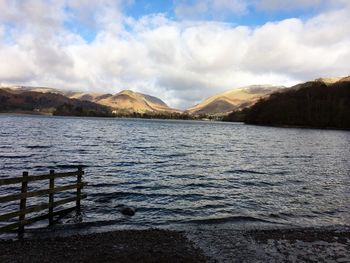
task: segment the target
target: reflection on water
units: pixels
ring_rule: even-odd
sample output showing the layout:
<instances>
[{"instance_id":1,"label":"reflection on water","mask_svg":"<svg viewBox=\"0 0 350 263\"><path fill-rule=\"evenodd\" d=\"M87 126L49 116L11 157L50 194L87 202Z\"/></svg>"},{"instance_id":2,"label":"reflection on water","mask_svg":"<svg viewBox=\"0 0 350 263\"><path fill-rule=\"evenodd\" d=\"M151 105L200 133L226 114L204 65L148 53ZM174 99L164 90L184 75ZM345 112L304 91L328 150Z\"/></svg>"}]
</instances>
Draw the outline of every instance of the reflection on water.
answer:
<instances>
[{"instance_id":1,"label":"reflection on water","mask_svg":"<svg viewBox=\"0 0 350 263\"><path fill-rule=\"evenodd\" d=\"M277 222L303 226L314 225L350 224L350 132L343 131L273 128L227 123L184 121L121 119L19 116L0 115L0 177L18 177L24 169L33 174L42 174L51 169L62 171L75 169L79 165L83 165L86 172L85 180L90 184L85 190L89 197L84 202L84 222L110 221L125 225L155 226L184 222L211 223L247 221ZM125 217L118 211L122 205L134 206L137 212L134 217ZM17 204L1 207L1 212L9 210ZM9 189L1 188L0 195L8 194Z\"/></svg>"}]
</instances>

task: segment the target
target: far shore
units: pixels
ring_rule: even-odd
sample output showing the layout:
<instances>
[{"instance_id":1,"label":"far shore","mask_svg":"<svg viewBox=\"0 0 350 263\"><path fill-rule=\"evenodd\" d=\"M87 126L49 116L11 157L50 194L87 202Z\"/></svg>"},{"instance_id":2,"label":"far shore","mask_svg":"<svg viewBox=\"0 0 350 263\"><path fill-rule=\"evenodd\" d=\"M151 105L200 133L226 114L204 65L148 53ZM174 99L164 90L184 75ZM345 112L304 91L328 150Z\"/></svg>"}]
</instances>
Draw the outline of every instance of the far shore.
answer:
<instances>
[{"instance_id":1,"label":"far shore","mask_svg":"<svg viewBox=\"0 0 350 263\"><path fill-rule=\"evenodd\" d=\"M350 129L349 128L345 128L327 127L322 127L308 126L292 125L274 124L256 124L250 123L238 122L236 123L241 123L247 125L258 126L265 127L284 128L304 129L325 130L337 130L346 131L350 131Z\"/></svg>"},{"instance_id":2,"label":"far shore","mask_svg":"<svg viewBox=\"0 0 350 263\"><path fill-rule=\"evenodd\" d=\"M52 113L48 113L32 111L11 111L9 112L0 112L0 115L36 115L49 116L53 116Z\"/></svg>"},{"instance_id":3,"label":"far shore","mask_svg":"<svg viewBox=\"0 0 350 263\"><path fill-rule=\"evenodd\" d=\"M49 112L31 111L10 111L8 112L0 112L0 115L25 115L32 116L30 115L47 116L68 117L86 117L107 118L118 118L125 119L123 118L140 119L150 119L171 120L184 120L184 121L188 120L193 121L193 120L200 121L208 121L206 122L215 121L221 121L221 119L215 119L203 118L199 116L194 116L186 115L186 118L182 118L180 114L179 117L168 117L168 118L164 115L156 115L140 114L138 113L134 116L133 114L127 115L114 115L96 116L82 115L66 114L68 115L60 114L54 114Z\"/></svg>"}]
</instances>

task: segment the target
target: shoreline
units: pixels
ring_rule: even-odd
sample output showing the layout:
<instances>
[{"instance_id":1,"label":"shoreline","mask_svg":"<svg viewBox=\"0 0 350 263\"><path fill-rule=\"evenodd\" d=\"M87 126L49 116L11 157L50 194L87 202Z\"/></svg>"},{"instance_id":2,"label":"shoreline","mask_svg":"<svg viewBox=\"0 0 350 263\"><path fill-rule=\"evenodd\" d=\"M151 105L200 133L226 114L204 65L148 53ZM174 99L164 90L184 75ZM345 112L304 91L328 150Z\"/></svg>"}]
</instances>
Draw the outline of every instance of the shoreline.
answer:
<instances>
[{"instance_id":1,"label":"shoreline","mask_svg":"<svg viewBox=\"0 0 350 263\"><path fill-rule=\"evenodd\" d=\"M41 112L31 111L13 111L11 112L0 112L0 115L20 115L37 116L54 116L50 113Z\"/></svg>"},{"instance_id":2,"label":"shoreline","mask_svg":"<svg viewBox=\"0 0 350 263\"><path fill-rule=\"evenodd\" d=\"M192 243L180 232L167 230L149 229L151 230L124 230L109 232L84 235L76 235L65 237L42 238L5 241L0 241L0 262L4 263L17 262L74 262L123 262L127 263L138 262L162 262L166 263L185 262L191 263L198 262L206 262L206 259L200 249L194 247Z\"/></svg>"},{"instance_id":3,"label":"shoreline","mask_svg":"<svg viewBox=\"0 0 350 263\"><path fill-rule=\"evenodd\" d=\"M345 227L341 229L332 227L318 228L279 228L236 230L228 228L217 228L215 227L210 229L206 228L199 229L191 233L187 233L187 237L199 247L207 257L209 263L244 262L344 262L350 262L350 227Z\"/></svg>"},{"instance_id":4,"label":"shoreline","mask_svg":"<svg viewBox=\"0 0 350 263\"><path fill-rule=\"evenodd\" d=\"M135 230L120 230L100 233L78 234L67 236L39 237L20 240L0 240L0 262L127 262L164 262L168 263L177 262L273 262L350 262L350 227L338 228L291 228L231 229L227 226L202 226L184 231L159 229Z\"/></svg>"},{"instance_id":5,"label":"shoreline","mask_svg":"<svg viewBox=\"0 0 350 263\"><path fill-rule=\"evenodd\" d=\"M269 127L277 128L302 129L322 130L327 130L344 131L350 131L350 128L344 128L330 127L326 127L308 126L296 125L278 124L259 124L253 123L239 122L237 123L242 123L246 125L254 126Z\"/></svg>"}]
</instances>

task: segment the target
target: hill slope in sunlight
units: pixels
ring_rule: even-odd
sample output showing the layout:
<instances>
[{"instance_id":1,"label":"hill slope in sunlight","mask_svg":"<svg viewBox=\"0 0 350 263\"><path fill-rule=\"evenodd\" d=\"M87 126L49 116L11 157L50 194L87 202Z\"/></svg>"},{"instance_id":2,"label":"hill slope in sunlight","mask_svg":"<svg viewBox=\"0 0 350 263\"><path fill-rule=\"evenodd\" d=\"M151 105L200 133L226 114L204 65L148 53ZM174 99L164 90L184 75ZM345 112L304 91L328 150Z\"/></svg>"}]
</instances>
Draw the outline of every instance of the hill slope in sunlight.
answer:
<instances>
[{"instance_id":1,"label":"hill slope in sunlight","mask_svg":"<svg viewBox=\"0 0 350 263\"><path fill-rule=\"evenodd\" d=\"M267 96L283 88L282 86L258 85L254 85L246 87L232 90L212 96L206 99L200 103L186 110L188 113L197 115L201 114L216 115L223 115L233 111L234 110L241 109L252 105L258 101L259 99Z\"/></svg>"},{"instance_id":2,"label":"hill slope in sunlight","mask_svg":"<svg viewBox=\"0 0 350 263\"><path fill-rule=\"evenodd\" d=\"M142 112L140 113L147 112L179 112L179 111L171 108L165 103L160 99L156 97L140 93L129 90L124 90L114 95L108 94L110 95L100 96L96 97L93 101L100 104L108 106L115 110L127 110L133 112Z\"/></svg>"},{"instance_id":3,"label":"hill slope in sunlight","mask_svg":"<svg viewBox=\"0 0 350 263\"><path fill-rule=\"evenodd\" d=\"M324 128L331 128L350 129L350 77L341 78L337 81L329 81L329 79L319 79L296 85L281 92L274 93L267 98L261 100L252 106L241 111L235 111L228 115L227 120L232 121L243 121L250 124L286 126L294 126Z\"/></svg>"},{"instance_id":4,"label":"hill slope in sunlight","mask_svg":"<svg viewBox=\"0 0 350 263\"><path fill-rule=\"evenodd\" d=\"M47 96L54 96L54 94L62 100L62 96L70 99L82 101L86 101L98 104L109 107L113 110L120 111L143 113L147 112L160 113L164 112L167 113L178 113L181 111L174 109L170 108L167 104L160 99L156 97L145 94L140 93L129 90L124 90L116 94L92 93L68 91L64 91L52 88L42 87L34 87L19 86L15 87L5 87L1 88L2 90L12 94L22 94L30 92L34 92L44 94Z\"/></svg>"}]
</instances>

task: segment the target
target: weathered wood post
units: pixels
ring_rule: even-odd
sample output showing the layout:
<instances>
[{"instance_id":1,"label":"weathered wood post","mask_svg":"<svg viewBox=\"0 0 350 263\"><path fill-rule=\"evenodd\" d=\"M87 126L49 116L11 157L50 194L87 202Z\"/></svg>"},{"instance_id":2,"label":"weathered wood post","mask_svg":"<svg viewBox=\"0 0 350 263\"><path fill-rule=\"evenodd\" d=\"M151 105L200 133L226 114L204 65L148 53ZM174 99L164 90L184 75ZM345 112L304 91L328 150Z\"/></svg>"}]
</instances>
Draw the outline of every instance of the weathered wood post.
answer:
<instances>
[{"instance_id":1,"label":"weathered wood post","mask_svg":"<svg viewBox=\"0 0 350 263\"><path fill-rule=\"evenodd\" d=\"M19 217L19 222L25 220L25 215L24 211L26 208L26 196L28 185L28 172L23 172L22 176L21 189L21 193L22 195L20 201L20 211L23 212ZM24 225L20 225L18 229L18 235L19 237L23 237L24 231Z\"/></svg>"},{"instance_id":2,"label":"weathered wood post","mask_svg":"<svg viewBox=\"0 0 350 263\"><path fill-rule=\"evenodd\" d=\"M4 203L19 200L19 208L17 211L7 212L4 215L0 210L0 221L5 221L13 218L17 218L16 222L11 222L7 225L0 225L0 232L8 231L13 229L17 229L19 238L23 238L25 225L31 224L37 221L49 219L49 223L53 224L54 215L62 216L76 210L79 216L81 209L81 200L87 196L82 194L82 190L86 183L82 183L84 172L81 166L80 168L72 172L58 173L50 169L50 173L36 176L30 175L26 172L23 172L22 176L14 178L8 178L0 179L0 186L7 185L12 185L16 184L21 187L21 192L7 195L5 196L0 196L0 203ZM33 205L27 208L27 199L32 197L43 196L49 195L48 203ZM30 181L41 181L45 179L46 183L49 178L49 189L46 185L45 189L32 190L27 187ZM59 193L65 191L72 190L74 189L77 195L58 200L54 198L55 193ZM71 181L67 182L65 185L57 187L56 178L64 178L66 177L77 177L77 182L72 183ZM63 205L74 202L74 206L57 211L54 207ZM48 211L46 214L30 217L30 214L39 212L44 210Z\"/></svg>"},{"instance_id":3,"label":"weathered wood post","mask_svg":"<svg viewBox=\"0 0 350 263\"><path fill-rule=\"evenodd\" d=\"M51 192L49 194L49 225L53 225L53 212L54 206L53 208L54 202L54 194L55 193ZM52 192L55 186L54 181L54 170L50 170L49 179L49 188Z\"/></svg>"},{"instance_id":4,"label":"weathered wood post","mask_svg":"<svg viewBox=\"0 0 350 263\"><path fill-rule=\"evenodd\" d=\"M82 173L83 175L82 167L80 166L78 167L77 182L78 186L77 187L77 191L76 206L76 210L78 215L80 215L81 211L81 185L80 185L82 181Z\"/></svg>"}]
</instances>

